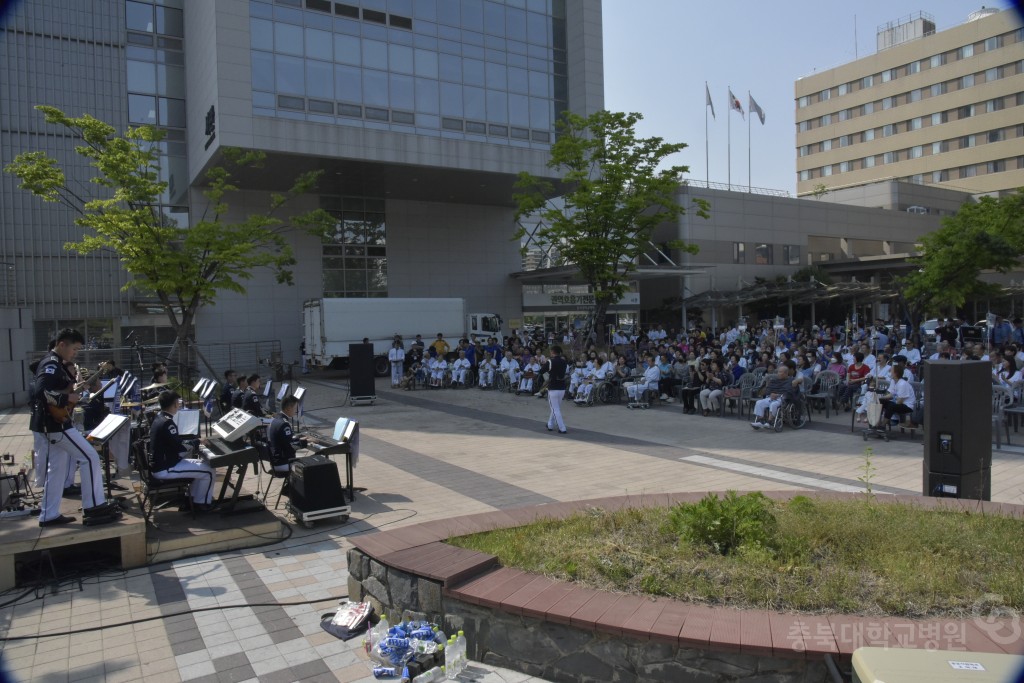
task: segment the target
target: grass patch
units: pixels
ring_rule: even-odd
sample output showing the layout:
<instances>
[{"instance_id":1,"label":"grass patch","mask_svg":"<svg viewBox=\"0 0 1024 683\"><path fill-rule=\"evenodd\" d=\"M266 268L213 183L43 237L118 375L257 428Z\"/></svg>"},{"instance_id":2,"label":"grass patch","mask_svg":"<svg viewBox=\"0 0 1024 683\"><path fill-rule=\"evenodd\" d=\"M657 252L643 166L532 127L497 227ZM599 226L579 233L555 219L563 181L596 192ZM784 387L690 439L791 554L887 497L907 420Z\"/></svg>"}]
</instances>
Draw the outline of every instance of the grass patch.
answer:
<instances>
[{"instance_id":1,"label":"grass patch","mask_svg":"<svg viewBox=\"0 0 1024 683\"><path fill-rule=\"evenodd\" d=\"M822 501L801 496L782 502L733 495L732 503L728 498L661 509L593 510L565 519L451 539L450 543L496 555L502 564L604 590L674 597L685 601L780 610L916 617L965 617L986 594L1001 594L1004 607L1024 609L1024 520L972 512L928 510L905 504L870 504L863 501Z\"/></svg>"}]
</instances>

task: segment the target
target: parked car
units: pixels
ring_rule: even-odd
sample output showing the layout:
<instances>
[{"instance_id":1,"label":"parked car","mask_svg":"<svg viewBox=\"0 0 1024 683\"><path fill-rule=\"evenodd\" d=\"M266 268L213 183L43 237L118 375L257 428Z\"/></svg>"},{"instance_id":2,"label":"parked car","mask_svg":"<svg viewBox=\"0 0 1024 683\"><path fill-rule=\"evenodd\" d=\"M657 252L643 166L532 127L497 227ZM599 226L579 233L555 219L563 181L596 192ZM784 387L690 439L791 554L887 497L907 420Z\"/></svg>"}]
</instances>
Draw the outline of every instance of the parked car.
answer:
<instances>
[{"instance_id":1,"label":"parked car","mask_svg":"<svg viewBox=\"0 0 1024 683\"><path fill-rule=\"evenodd\" d=\"M922 323L920 327L921 338L923 342L932 342L936 341L936 329L943 323L938 319L929 319Z\"/></svg>"}]
</instances>

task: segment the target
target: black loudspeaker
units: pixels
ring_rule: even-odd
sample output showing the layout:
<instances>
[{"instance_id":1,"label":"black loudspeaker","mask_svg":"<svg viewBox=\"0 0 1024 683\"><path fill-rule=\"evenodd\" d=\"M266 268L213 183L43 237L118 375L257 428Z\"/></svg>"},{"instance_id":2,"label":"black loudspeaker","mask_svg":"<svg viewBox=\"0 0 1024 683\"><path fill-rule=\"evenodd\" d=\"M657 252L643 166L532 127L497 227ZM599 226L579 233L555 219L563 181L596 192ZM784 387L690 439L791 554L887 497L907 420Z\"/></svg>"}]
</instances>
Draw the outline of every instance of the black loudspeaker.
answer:
<instances>
[{"instance_id":1,"label":"black loudspeaker","mask_svg":"<svg viewBox=\"0 0 1024 683\"><path fill-rule=\"evenodd\" d=\"M958 361L937 360L924 363L925 398L924 413L925 438L923 472L923 495L989 500L991 487L992 399L991 364L985 361Z\"/></svg>"},{"instance_id":2,"label":"black loudspeaker","mask_svg":"<svg viewBox=\"0 0 1024 683\"><path fill-rule=\"evenodd\" d=\"M354 397L375 395L374 360L372 344L349 344L350 395Z\"/></svg>"},{"instance_id":3,"label":"black loudspeaker","mask_svg":"<svg viewBox=\"0 0 1024 683\"><path fill-rule=\"evenodd\" d=\"M304 512L336 508L347 504L336 463L323 455L314 455L297 459L292 465L289 481L290 498L293 505Z\"/></svg>"}]
</instances>

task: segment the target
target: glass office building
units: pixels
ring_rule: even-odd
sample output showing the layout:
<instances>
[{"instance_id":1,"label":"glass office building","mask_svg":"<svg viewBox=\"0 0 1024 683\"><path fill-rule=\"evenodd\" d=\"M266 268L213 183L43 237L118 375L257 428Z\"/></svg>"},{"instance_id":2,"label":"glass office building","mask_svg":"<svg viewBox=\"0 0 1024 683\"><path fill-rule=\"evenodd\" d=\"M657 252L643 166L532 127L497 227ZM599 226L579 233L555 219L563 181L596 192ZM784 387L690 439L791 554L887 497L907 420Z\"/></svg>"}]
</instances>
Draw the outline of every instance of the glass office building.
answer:
<instances>
[{"instance_id":1,"label":"glass office building","mask_svg":"<svg viewBox=\"0 0 1024 683\"><path fill-rule=\"evenodd\" d=\"M225 147L263 150L268 156L265 166L239 174L232 211L236 217L262 209L302 171L322 171L317 194L299 198L295 209L324 208L338 219L334 234L322 239L298 232L288 236L298 259L294 286L278 286L269 274L255 273L245 296L225 294L196 321L199 342L280 339L286 351L299 345L302 300L324 296L466 297L473 309L497 312L507 319L521 317L522 290L508 275L521 269L521 256L513 239L513 183L519 170L544 176L558 113L569 110L586 115L603 107L601 4L584 0L208 0L95 0L87 10L73 0L27 0L7 14L0 35L0 164L25 150L44 149L71 163L74 181L87 183L89 170L31 106L50 103L76 115L89 112L120 127L150 123L168 132L160 148L162 177L169 184L160 206L167 219L186 224L206 209L201 191L206 170L221 163ZM18 191L15 178L0 178L0 261L9 265L3 293L9 302L32 306L40 335L66 321L94 328L115 343L128 327L151 327L156 340L162 317L133 291L119 292L125 278L114 257L81 258L61 248L78 234L70 214Z\"/></svg>"}]
</instances>

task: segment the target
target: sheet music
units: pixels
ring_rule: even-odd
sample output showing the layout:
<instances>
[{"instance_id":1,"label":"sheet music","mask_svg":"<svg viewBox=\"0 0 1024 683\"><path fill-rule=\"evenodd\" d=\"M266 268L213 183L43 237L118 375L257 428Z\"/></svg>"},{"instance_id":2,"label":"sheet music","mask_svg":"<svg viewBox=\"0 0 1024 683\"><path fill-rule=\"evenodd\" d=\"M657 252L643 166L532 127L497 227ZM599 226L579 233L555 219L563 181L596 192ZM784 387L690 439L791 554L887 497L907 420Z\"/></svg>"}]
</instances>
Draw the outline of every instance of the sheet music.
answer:
<instances>
[{"instance_id":1,"label":"sheet music","mask_svg":"<svg viewBox=\"0 0 1024 683\"><path fill-rule=\"evenodd\" d=\"M273 383L271 380L268 380L265 385L263 391L263 397L268 399L271 395L271 392Z\"/></svg>"},{"instance_id":2,"label":"sheet music","mask_svg":"<svg viewBox=\"0 0 1024 683\"><path fill-rule=\"evenodd\" d=\"M200 411L197 409L179 409L173 419L178 428L179 435L186 436L196 436L199 434L200 422Z\"/></svg>"},{"instance_id":3,"label":"sheet music","mask_svg":"<svg viewBox=\"0 0 1024 683\"><path fill-rule=\"evenodd\" d=\"M113 401L116 399L119 386L117 382L110 384L104 393L103 401L107 402Z\"/></svg>"},{"instance_id":4,"label":"sheet music","mask_svg":"<svg viewBox=\"0 0 1024 683\"><path fill-rule=\"evenodd\" d=\"M289 387L289 383L283 383L276 397L277 401L282 401L287 395Z\"/></svg>"},{"instance_id":5,"label":"sheet music","mask_svg":"<svg viewBox=\"0 0 1024 683\"><path fill-rule=\"evenodd\" d=\"M104 443L114 435L129 422L130 417L122 415L110 414L101 423L88 434L89 441Z\"/></svg>"},{"instance_id":6,"label":"sheet music","mask_svg":"<svg viewBox=\"0 0 1024 683\"><path fill-rule=\"evenodd\" d=\"M217 382L211 379L212 380L207 380L207 384L199 396L204 400L209 399L213 394L217 386Z\"/></svg>"},{"instance_id":7,"label":"sheet music","mask_svg":"<svg viewBox=\"0 0 1024 683\"><path fill-rule=\"evenodd\" d=\"M297 400L301 401L303 396L305 392L305 388L300 386L301 387L297 387L293 393L293 395Z\"/></svg>"},{"instance_id":8,"label":"sheet music","mask_svg":"<svg viewBox=\"0 0 1024 683\"><path fill-rule=\"evenodd\" d=\"M205 378L201 378L193 388L192 392L196 394L201 395L208 381L210 381Z\"/></svg>"},{"instance_id":9,"label":"sheet music","mask_svg":"<svg viewBox=\"0 0 1024 683\"><path fill-rule=\"evenodd\" d=\"M351 458L353 467L357 466L359 457L359 438L358 421L345 417L341 417L336 421L333 435L334 441L346 442L350 444L351 448Z\"/></svg>"}]
</instances>

